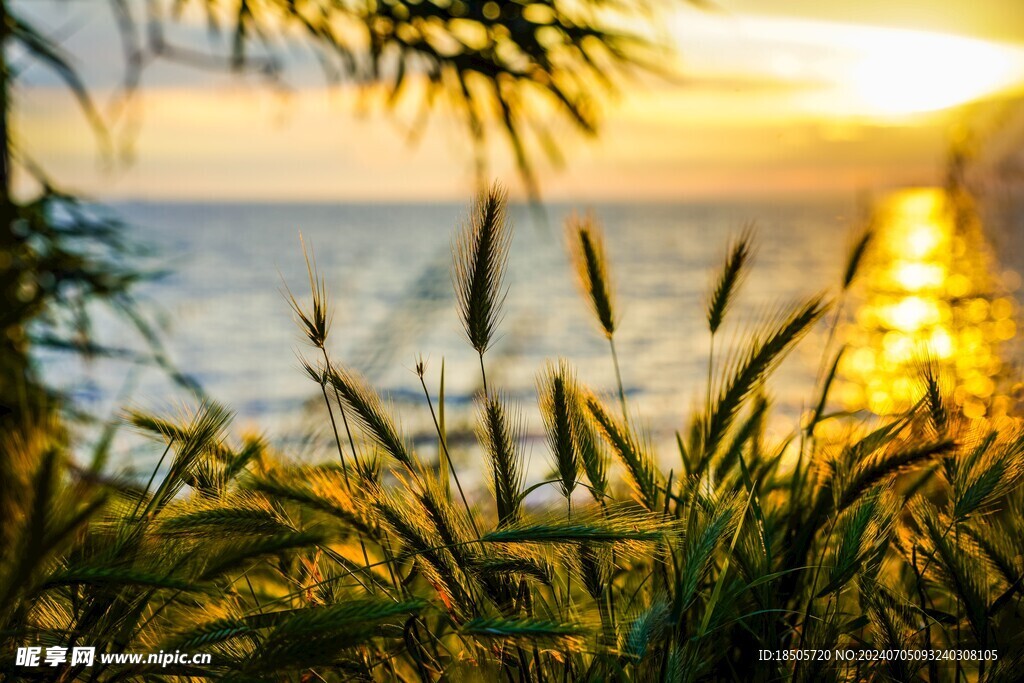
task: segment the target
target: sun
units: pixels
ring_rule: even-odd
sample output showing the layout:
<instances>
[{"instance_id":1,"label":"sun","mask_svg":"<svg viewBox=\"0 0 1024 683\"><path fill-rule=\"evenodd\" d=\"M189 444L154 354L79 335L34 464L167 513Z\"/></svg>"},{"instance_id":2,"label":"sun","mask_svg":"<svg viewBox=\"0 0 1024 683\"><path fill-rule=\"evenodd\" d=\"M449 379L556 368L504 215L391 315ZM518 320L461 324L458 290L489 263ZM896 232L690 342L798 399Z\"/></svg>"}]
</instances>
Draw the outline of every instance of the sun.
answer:
<instances>
[{"instance_id":1,"label":"sun","mask_svg":"<svg viewBox=\"0 0 1024 683\"><path fill-rule=\"evenodd\" d=\"M844 86L857 107L879 115L903 115L941 110L975 100L1013 85L1019 76L1019 59L1018 50L997 44L968 38L906 30L879 30L861 45L860 55L852 64Z\"/></svg>"},{"instance_id":2,"label":"sun","mask_svg":"<svg viewBox=\"0 0 1024 683\"><path fill-rule=\"evenodd\" d=\"M920 30L797 18L754 15L721 16L679 11L668 27L682 57L679 68L697 82L734 84L734 88L760 83L777 89L757 94L760 108L779 102L791 112L833 119L864 118L885 120L944 110L1024 86L1024 45L995 42L966 36Z\"/></svg>"}]
</instances>

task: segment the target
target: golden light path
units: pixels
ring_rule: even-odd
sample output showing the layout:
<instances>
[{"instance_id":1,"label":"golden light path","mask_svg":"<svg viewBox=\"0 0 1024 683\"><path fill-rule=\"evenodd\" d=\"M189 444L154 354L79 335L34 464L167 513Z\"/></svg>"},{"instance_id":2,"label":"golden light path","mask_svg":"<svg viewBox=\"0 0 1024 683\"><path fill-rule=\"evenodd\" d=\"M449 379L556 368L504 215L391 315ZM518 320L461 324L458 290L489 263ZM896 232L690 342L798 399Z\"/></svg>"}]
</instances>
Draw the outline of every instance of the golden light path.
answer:
<instances>
[{"instance_id":1,"label":"golden light path","mask_svg":"<svg viewBox=\"0 0 1024 683\"><path fill-rule=\"evenodd\" d=\"M1000 393L998 383L1004 368L999 348L1016 336L1015 303L1008 293L1019 286L1019 278L1013 272L999 272L968 197L952 197L940 189L928 188L898 192L879 205L875 215L876 238L863 271L863 290L852 321L844 332L849 345L839 370L844 381L840 397L847 410L867 409L882 414L905 409L921 396L920 367L927 358L935 362L951 382L955 401L967 417L1006 414L1011 400Z\"/></svg>"}]
</instances>

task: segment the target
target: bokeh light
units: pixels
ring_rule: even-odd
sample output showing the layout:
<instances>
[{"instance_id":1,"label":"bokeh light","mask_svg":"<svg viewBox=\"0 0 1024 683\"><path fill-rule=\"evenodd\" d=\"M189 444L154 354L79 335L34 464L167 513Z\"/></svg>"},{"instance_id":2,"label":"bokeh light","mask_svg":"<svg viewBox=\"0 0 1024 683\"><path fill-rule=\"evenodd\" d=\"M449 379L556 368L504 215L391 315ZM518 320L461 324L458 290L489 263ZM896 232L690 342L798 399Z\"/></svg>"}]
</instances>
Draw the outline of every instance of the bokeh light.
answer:
<instances>
[{"instance_id":1,"label":"bokeh light","mask_svg":"<svg viewBox=\"0 0 1024 683\"><path fill-rule=\"evenodd\" d=\"M839 368L840 386L838 395L846 410L867 409L880 415L906 409L921 396L920 368L929 358L950 383L955 403L967 418L1006 414L1012 403L1000 381L1003 376L1005 349L1017 332L1017 305L1011 293L1020 281L1013 273L1002 273L985 237L973 202L965 193L930 188L901 191L890 196L877 207L874 217L876 235L864 265L852 317L843 330L848 346Z\"/></svg>"}]
</instances>

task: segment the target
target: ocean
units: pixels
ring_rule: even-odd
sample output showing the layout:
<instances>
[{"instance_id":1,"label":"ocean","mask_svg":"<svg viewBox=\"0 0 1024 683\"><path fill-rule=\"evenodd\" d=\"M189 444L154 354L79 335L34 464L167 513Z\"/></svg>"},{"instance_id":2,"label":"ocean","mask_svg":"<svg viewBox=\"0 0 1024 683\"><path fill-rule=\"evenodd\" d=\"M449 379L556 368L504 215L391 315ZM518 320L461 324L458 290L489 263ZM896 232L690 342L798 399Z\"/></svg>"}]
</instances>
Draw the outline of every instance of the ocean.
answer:
<instances>
[{"instance_id":1,"label":"ocean","mask_svg":"<svg viewBox=\"0 0 1024 683\"><path fill-rule=\"evenodd\" d=\"M469 208L460 204L328 204L126 203L112 207L131 226L130 235L156 255L147 263L167 273L138 287L146 315L162 324L161 340L173 365L193 378L207 395L236 411L235 430L257 429L296 458L331 457L314 445L328 433L318 387L302 371L298 356L312 357L283 293L287 285L301 300L308 300L308 283L300 233L327 282L333 313L330 347L335 360L363 373L393 404L410 438L432 453L436 440L413 364L420 353L427 361L427 379L435 401L444 361L447 422L454 431L471 424L480 383L477 357L460 332L449 273L452 239ZM522 409L533 460L545 463L534 383L546 360L563 357L574 365L582 382L611 397L616 386L607 343L579 291L566 253L562 223L573 209L592 210L604 227L620 322L616 340L629 406L653 443L665 451L705 393L709 339L705 318L706 298L729 242L748 222L757 226L754 266L716 343L719 359L773 309L837 286L853 233L862 227L862 217L854 200L793 203L750 202L584 206L547 205L543 221L525 205L510 209L515 232L507 275L508 293L498 339L486 357L489 383ZM173 413L196 399L156 366L106 358L88 361L56 352L39 352L45 379L68 393L84 410L106 420L126 406ZM799 347L768 385L778 413L776 428L784 431L811 402L824 334ZM100 343L146 349L129 325L98 311L95 332ZM117 451L113 467L144 469L155 454L137 445Z\"/></svg>"}]
</instances>

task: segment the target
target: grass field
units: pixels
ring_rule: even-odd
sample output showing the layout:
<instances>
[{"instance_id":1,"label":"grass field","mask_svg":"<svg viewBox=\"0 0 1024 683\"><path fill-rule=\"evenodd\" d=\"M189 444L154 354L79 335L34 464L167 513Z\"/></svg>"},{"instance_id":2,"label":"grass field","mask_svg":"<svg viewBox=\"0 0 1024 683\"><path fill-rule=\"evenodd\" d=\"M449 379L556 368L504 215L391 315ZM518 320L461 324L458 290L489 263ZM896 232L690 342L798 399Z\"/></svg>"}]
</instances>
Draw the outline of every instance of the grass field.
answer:
<instances>
[{"instance_id":1,"label":"grass field","mask_svg":"<svg viewBox=\"0 0 1024 683\"><path fill-rule=\"evenodd\" d=\"M863 233L831 291L771 312L732 350L719 342L752 261L755 237L745 232L732 241L702 314L711 336L707 383L673 453L653 453L624 391L598 396L563 358L537 369L537 398L544 420L551 477L539 482L525 479L520 412L487 377L488 351L501 324L511 232L502 191L497 186L479 196L453 244L452 281L466 340L479 355L482 390L475 405L478 443L469 453L484 460L490 496L464 491L448 448L443 367L415 367L438 439L428 455L415 452L386 401L355 371L330 355L330 291L310 261L310 292L290 299L307 342L304 367L325 405L335 448L317 464L296 464L255 436L232 436L228 409L208 402L173 417L130 412L125 419L162 449L161 463L143 485L73 462L66 429L52 411L29 416L6 438L10 455L0 466L0 671L7 680L118 681L187 680L261 681L436 680L545 681L1017 681L1024 656L1024 556L1024 429L1016 416L965 417L939 367L923 359L907 374L917 391L908 409L888 416L829 412L842 345L828 343L816 386L808 387L808 413L797 431L779 440L764 429L772 408L764 382L816 324L830 330L859 274L874 233ZM619 369L614 269L595 219L578 216L566 225L568 249L597 330L608 339L610 364ZM17 648L94 646L101 653L209 653L209 664L102 663L30 667L16 661ZM558 504L527 505L526 496L541 487L553 487Z\"/></svg>"}]
</instances>

